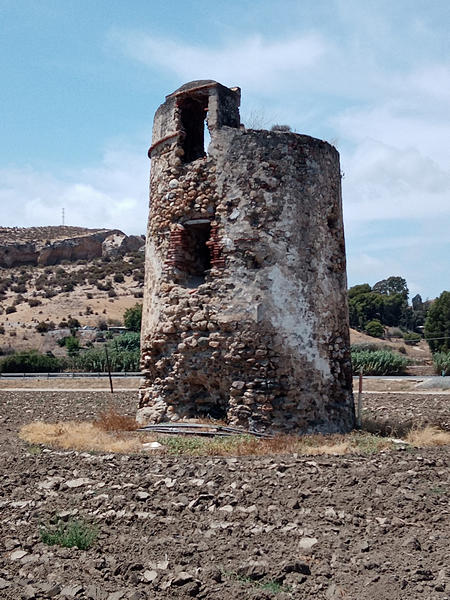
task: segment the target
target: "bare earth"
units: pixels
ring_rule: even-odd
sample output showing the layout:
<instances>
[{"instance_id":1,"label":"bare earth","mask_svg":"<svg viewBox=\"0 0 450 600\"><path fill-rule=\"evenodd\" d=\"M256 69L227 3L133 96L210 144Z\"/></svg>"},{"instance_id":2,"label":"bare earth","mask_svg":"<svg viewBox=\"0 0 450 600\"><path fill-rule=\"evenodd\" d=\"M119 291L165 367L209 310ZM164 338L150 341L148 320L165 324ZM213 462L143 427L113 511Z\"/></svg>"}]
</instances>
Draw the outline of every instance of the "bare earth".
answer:
<instances>
[{"instance_id":1,"label":"bare earth","mask_svg":"<svg viewBox=\"0 0 450 600\"><path fill-rule=\"evenodd\" d=\"M126 456L57 451L30 446L16 437L20 425L39 419L50 421L93 418L111 399L111 393L93 392L63 393L1 391L0 461L3 474L0 519L0 597L6 600L53 598L130 600L162 598L246 599L293 598L389 600L412 599L442 600L450 597L448 542L450 534L448 500L448 447L419 450L412 449L378 454L316 457L287 456L235 458L178 458L171 456ZM425 415L433 421L449 424L449 395L424 396L367 394L364 405L368 415L393 415L409 419L416 405L420 420ZM84 551L44 545L39 538L39 526L59 514L63 519L82 518L98 525L99 537L91 549ZM136 407L136 391L113 394L121 410L132 415Z\"/></svg>"}]
</instances>

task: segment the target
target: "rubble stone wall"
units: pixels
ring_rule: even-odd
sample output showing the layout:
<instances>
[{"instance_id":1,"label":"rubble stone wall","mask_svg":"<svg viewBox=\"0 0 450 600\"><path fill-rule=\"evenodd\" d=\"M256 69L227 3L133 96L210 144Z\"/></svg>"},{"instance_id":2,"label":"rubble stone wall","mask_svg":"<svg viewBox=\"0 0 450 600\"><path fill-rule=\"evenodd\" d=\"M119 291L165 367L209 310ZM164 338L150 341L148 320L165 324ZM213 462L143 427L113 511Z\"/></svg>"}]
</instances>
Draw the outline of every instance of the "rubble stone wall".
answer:
<instances>
[{"instance_id":1,"label":"rubble stone wall","mask_svg":"<svg viewBox=\"0 0 450 600\"><path fill-rule=\"evenodd\" d=\"M341 203L339 153L326 142L295 133L248 130L224 125L210 128L211 140L207 155L187 163L183 162L182 135L167 139L152 151L150 216L148 226L143 321L142 362L144 377L140 392L139 419L145 423L207 416L252 429L298 432L329 432L350 430L354 424L346 288L345 253ZM171 96L156 116L153 144L179 126L176 104ZM194 256L206 236L209 255L205 260L204 247L196 265ZM209 259L208 269L202 273L201 262Z\"/></svg>"}]
</instances>

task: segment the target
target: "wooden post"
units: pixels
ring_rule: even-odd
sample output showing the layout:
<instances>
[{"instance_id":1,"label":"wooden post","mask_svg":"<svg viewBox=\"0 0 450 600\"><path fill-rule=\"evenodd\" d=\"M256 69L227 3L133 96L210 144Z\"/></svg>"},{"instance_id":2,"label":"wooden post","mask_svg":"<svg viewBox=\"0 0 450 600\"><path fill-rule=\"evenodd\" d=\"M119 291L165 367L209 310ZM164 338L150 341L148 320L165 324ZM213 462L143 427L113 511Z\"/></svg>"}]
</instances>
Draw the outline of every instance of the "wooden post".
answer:
<instances>
[{"instance_id":1,"label":"wooden post","mask_svg":"<svg viewBox=\"0 0 450 600\"><path fill-rule=\"evenodd\" d=\"M113 393L113 385L112 380L110 363L107 349L107 345L105 343L105 350L107 365L109 378L110 388L111 393Z\"/></svg>"},{"instance_id":2,"label":"wooden post","mask_svg":"<svg viewBox=\"0 0 450 600\"><path fill-rule=\"evenodd\" d=\"M358 429L361 429L362 423L362 391L363 373L362 368L359 373L359 385L358 389L357 410L357 425Z\"/></svg>"}]
</instances>

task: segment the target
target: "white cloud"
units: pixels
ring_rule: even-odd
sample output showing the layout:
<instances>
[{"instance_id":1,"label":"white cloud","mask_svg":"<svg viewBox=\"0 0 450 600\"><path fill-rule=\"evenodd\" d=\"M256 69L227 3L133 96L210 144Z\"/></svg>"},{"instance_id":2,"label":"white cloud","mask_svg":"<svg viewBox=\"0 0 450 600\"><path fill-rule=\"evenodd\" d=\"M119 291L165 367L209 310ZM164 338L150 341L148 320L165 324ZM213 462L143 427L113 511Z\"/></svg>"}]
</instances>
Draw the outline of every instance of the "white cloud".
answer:
<instances>
[{"instance_id":1,"label":"white cloud","mask_svg":"<svg viewBox=\"0 0 450 600\"><path fill-rule=\"evenodd\" d=\"M450 205L448 198L450 187L450 173L428 156L424 156L416 148L398 149L378 141L367 139L358 144L354 152L343 156L343 166L345 173L343 184L343 193L345 200L345 214L348 221L363 221L397 219L427 219L439 216L450 218Z\"/></svg>"},{"instance_id":2,"label":"white cloud","mask_svg":"<svg viewBox=\"0 0 450 600\"><path fill-rule=\"evenodd\" d=\"M111 149L106 152L101 163L95 167L83 168L55 175L27 168L5 168L0 171L0 223L4 226L29 226L61 224L61 210L65 208L66 224L79 226L94 227L117 228L129 233L145 233L148 208L148 178L149 162L144 152L118 149Z\"/></svg>"},{"instance_id":3,"label":"white cloud","mask_svg":"<svg viewBox=\"0 0 450 600\"><path fill-rule=\"evenodd\" d=\"M296 77L305 72L310 73L327 51L327 43L323 37L314 33L308 33L294 38L277 41L270 41L259 35L236 39L223 46L215 48L184 43L135 32L122 32L116 31L110 34L113 42L119 45L128 56L149 66L170 71L184 82L197 79L215 79L226 85L239 85L247 90L264 94L275 85L287 86L292 77L294 85Z\"/></svg>"}]
</instances>

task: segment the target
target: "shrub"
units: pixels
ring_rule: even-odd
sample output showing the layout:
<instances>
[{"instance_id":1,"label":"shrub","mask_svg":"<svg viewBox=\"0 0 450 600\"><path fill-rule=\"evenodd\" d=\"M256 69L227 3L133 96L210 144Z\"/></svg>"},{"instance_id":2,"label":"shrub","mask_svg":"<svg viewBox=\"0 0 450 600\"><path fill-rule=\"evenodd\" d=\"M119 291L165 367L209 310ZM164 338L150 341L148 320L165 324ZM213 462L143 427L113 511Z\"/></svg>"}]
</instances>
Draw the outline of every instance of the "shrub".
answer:
<instances>
[{"instance_id":1,"label":"shrub","mask_svg":"<svg viewBox=\"0 0 450 600\"><path fill-rule=\"evenodd\" d=\"M6 306L5 312L6 314L10 314L16 312L16 307L14 306L8 306L7 308Z\"/></svg>"},{"instance_id":2,"label":"shrub","mask_svg":"<svg viewBox=\"0 0 450 600\"><path fill-rule=\"evenodd\" d=\"M365 332L369 335L373 337L377 337L382 338L384 335L384 328L380 321L375 319L368 322L365 327Z\"/></svg>"},{"instance_id":3,"label":"shrub","mask_svg":"<svg viewBox=\"0 0 450 600\"><path fill-rule=\"evenodd\" d=\"M77 329L81 327L79 320L75 318L69 317L68 322L67 320L67 325L69 329Z\"/></svg>"},{"instance_id":4,"label":"shrub","mask_svg":"<svg viewBox=\"0 0 450 600\"><path fill-rule=\"evenodd\" d=\"M124 350L131 351L140 350L140 334L136 332L127 332L122 334L115 338L114 342L114 346L117 351Z\"/></svg>"},{"instance_id":5,"label":"shrub","mask_svg":"<svg viewBox=\"0 0 450 600\"><path fill-rule=\"evenodd\" d=\"M35 307L42 304L43 303L39 300L35 298L30 298L28 301L29 306L31 307Z\"/></svg>"},{"instance_id":6,"label":"shrub","mask_svg":"<svg viewBox=\"0 0 450 600\"><path fill-rule=\"evenodd\" d=\"M42 527L39 532L42 542L48 545L58 545L69 548L76 547L81 550L86 550L91 547L98 535L98 529L89 524L80 520L71 520L67 522L59 521L53 525L50 524Z\"/></svg>"},{"instance_id":7,"label":"shrub","mask_svg":"<svg viewBox=\"0 0 450 600\"><path fill-rule=\"evenodd\" d=\"M34 350L29 351L25 351L12 354L0 360L0 372L60 372L65 366L65 362L51 355L41 354Z\"/></svg>"},{"instance_id":8,"label":"shrub","mask_svg":"<svg viewBox=\"0 0 450 600\"><path fill-rule=\"evenodd\" d=\"M113 278L115 282L120 283L124 282L124 275L121 273L116 273Z\"/></svg>"},{"instance_id":9,"label":"shrub","mask_svg":"<svg viewBox=\"0 0 450 600\"><path fill-rule=\"evenodd\" d=\"M45 333L55 328L55 324L52 322L46 322L42 321L38 323L35 328L37 332L41 333Z\"/></svg>"},{"instance_id":10,"label":"shrub","mask_svg":"<svg viewBox=\"0 0 450 600\"><path fill-rule=\"evenodd\" d=\"M80 349L80 344L79 339L73 336L68 336L65 340L65 346L67 350L68 355L71 356L77 355Z\"/></svg>"},{"instance_id":11,"label":"shrub","mask_svg":"<svg viewBox=\"0 0 450 600\"><path fill-rule=\"evenodd\" d=\"M129 329L136 332L140 332L141 328L142 314L142 304L137 303L132 307L126 310L124 314L124 325Z\"/></svg>"},{"instance_id":12,"label":"shrub","mask_svg":"<svg viewBox=\"0 0 450 600\"><path fill-rule=\"evenodd\" d=\"M97 320L97 328L101 331L107 331L108 327L107 321L104 319L102 318Z\"/></svg>"},{"instance_id":13,"label":"shrub","mask_svg":"<svg viewBox=\"0 0 450 600\"><path fill-rule=\"evenodd\" d=\"M422 338L420 334L413 332L409 332L404 334L404 340L407 345L415 345L419 343Z\"/></svg>"},{"instance_id":14,"label":"shrub","mask_svg":"<svg viewBox=\"0 0 450 600\"><path fill-rule=\"evenodd\" d=\"M450 375L450 352L438 352L433 355L433 361L436 373L439 374Z\"/></svg>"},{"instance_id":15,"label":"shrub","mask_svg":"<svg viewBox=\"0 0 450 600\"><path fill-rule=\"evenodd\" d=\"M0 325L0 334L3 335L5 334L5 329L3 325Z\"/></svg>"},{"instance_id":16,"label":"shrub","mask_svg":"<svg viewBox=\"0 0 450 600\"><path fill-rule=\"evenodd\" d=\"M57 343L60 347L64 347L66 345L66 341L69 337L70 336L65 336L61 338L60 337L57 341Z\"/></svg>"},{"instance_id":17,"label":"shrub","mask_svg":"<svg viewBox=\"0 0 450 600\"><path fill-rule=\"evenodd\" d=\"M386 350L366 351L367 350L357 351L353 350L351 354L352 360L353 373L356 374L362 370L363 374L368 375L395 375L403 373L406 367L409 363L408 359L395 353Z\"/></svg>"}]
</instances>

